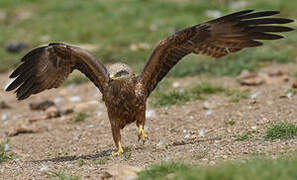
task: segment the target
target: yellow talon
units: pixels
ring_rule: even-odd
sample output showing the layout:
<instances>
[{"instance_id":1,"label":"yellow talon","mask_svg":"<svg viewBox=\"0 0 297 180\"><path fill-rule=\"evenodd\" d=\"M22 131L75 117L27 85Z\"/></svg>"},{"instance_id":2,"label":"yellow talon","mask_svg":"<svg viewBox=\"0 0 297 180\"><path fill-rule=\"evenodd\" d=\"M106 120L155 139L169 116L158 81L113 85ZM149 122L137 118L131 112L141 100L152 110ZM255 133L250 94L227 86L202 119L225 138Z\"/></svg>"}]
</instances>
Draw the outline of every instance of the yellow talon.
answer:
<instances>
[{"instance_id":1,"label":"yellow talon","mask_svg":"<svg viewBox=\"0 0 297 180\"><path fill-rule=\"evenodd\" d=\"M143 136L142 137L143 142L147 140L147 135L146 135L142 126L139 126L138 135L138 139L139 141L141 137L139 136Z\"/></svg>"},{"instance_id":2,"label":"yellow talon","mask_svg":"<svg viewBox=\"0 0 297 180\"><path fill-rule=\"evenodd\" d=\"M119 141L118 151L116 152L112 152L112 156L118 156L124 152L120 142Z\"/></svg>"}]
</instances>

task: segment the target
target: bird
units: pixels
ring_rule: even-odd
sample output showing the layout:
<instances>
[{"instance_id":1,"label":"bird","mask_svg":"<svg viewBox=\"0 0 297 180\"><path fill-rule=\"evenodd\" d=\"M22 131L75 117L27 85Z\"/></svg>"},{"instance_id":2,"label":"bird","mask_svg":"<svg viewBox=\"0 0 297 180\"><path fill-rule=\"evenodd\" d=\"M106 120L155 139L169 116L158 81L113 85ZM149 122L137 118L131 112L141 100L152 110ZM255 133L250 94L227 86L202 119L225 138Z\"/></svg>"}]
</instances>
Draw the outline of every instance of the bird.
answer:
<instances>
[{"instance_id":1,"label":"bird","mask_svg":"<svg viewBox=\"0 0 297 180\"><path fill-rule=\"evenodd\" d=\"M188 54L200 54L212 57L217 59L232 53L234 53L246 48L261 46L263 44L258 40L274 40L283 38L279 33L292 31L293 28L279 25L293 22L293 20L285 18L267 17L281 13L278 11L265 11L243 10L231 14L177 31L158 43L152 52L141 72L137 76L127 64L121 63L116 63L109 66L105 66L88 52L79 47L63 43L55 42L42 46L36 48L28 52L21 60L22 63L8 76L15 79L7 86L6 91L10 91L15 90L16 96L18 100L23 100L34 94L37 94L47 89L58 88L73 70L78 70L85 74L90 81L92 81L102 94L102 98L106 106L114 142L117 149L112 154L114 157L124 153L122 144L120 131L127 125L136 121L138 140L146 141L148 137L144 130L146 119L145 115L146 109L146 102L149 96L156 86L179 61Z\"/></svg>"}]
</instances>

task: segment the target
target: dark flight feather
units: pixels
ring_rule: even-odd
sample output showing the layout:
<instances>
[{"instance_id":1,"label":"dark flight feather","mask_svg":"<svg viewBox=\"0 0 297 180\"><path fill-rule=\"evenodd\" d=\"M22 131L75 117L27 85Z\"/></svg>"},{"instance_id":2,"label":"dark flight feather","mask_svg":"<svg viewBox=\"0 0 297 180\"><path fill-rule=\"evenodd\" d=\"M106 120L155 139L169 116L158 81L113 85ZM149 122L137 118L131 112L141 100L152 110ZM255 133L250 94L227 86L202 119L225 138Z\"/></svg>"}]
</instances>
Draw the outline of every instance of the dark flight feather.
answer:
<instances>
[{"instance_id":1,"label":"dark flight feather","mask_svg":"<svg viewBox=\"0 0 297 180\"><path fill-rule=\"evenodd\" d=\"M201 54L217 58L225 56L231 53L237 52L245 48L260 46L262 43L255 40L273 40L283 38L283 36L273 33L276 33L292 31L294 29L283 26L274 26L270 24L286 24L294 21L290 19L280 18L262 18L264 17L279 14L279 11L265 11L252 13L254 10L246 10L230 14L205 23L194 26L181 30L165 39L161 41L153 51L139 77L139 81L147 97L153 91L156 86L170 70L175 65L185 56L190 53Z\"/></svg>"}]
</instances>

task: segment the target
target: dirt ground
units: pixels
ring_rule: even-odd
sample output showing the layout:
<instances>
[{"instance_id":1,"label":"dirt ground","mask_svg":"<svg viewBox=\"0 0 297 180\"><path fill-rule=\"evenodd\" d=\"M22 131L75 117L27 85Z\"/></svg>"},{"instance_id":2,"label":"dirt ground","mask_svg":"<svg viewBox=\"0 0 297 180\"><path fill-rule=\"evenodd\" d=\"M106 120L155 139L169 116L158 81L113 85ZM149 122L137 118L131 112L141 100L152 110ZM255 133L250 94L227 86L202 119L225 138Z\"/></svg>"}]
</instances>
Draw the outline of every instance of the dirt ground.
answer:
<instances>
[{"instance_id":1,"label":"dirt ground","mask_svg":"<svg viewBox=\"0 0 297 180\"><path fill-rule=\"evenodd\" d=\"M21 134L9 138L9 149L15 154L13 160L0 164L0 179L47 179L47 173L53 171L57 172L62 169L65 174L79 176L85 179L97 179L111 175L116 178L129 176L134 173L124 171L133 171L141 169L150 164L154 164L163 161L173 160L204 165L213 164L227 160L244 160L259 155L277 156L295 151L297 150L297 139L266 141L262 138L269 124L273 122L286 121L297 123L297 96L287 97L280 97L292 84L292 78L287 82L270 83L258 86L250 86L251 92L255 97L241 100L237 103L229 102L229 98L223 94L211 95L205 100L193 101L181 106L154 109L149 106L146 130L150 140L143 145L137 142L136 127L134 123L122 129L122 142L127 151L124 156L114 157L110 156L111 150L115 150L105 106L101 99L101 95L92 83L50 90L31 97L25 101L17 102L14 94L5 92L1 89L0 98L10 105L11 109L0 109L1 120L0 121L0 142L6 141L8 133L22 127L33 130L34 133ZM91 114L85 121L76 123L71 121L72 114L50 119L30 123L29 119L35 116L42 115L43 111L31 111L28 103L44 101L42 100L52 100L62 109L68 107ZM173 79L173 82L179 82L181 87L189 86L204 81L221 85L225 87L240 88L239 84L235 78L227 77L211 78L202 76L179 79ZM290 72L297 69L297 64L273 65L259 71L262 72L283 70ZM248 132L252 132L252 137L244 141L234 141L237 137ZM0 74L0 81L1 88L5 86L8 74ZM123 173L129 174L122 177Z\"/></svg>"}]
</instances>

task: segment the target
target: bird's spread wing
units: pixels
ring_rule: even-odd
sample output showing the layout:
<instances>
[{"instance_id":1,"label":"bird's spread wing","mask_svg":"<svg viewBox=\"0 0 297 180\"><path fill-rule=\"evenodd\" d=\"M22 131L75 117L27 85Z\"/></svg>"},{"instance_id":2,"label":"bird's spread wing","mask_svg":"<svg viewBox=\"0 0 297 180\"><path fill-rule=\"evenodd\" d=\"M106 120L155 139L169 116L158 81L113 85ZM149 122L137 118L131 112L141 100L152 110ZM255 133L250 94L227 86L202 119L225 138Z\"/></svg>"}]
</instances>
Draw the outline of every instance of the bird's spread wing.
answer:
<instances>
[{"instance_id":1,"label":"bird's spread wing","mask_svg":"<svg viewBox=\"0 0 297 180\"><path fill-rule=\"evenodd\" d=\"M254 47L262 45L262 43L255 40L271 40L283 38L283 37L272 33L284 32L293 30L292 28L281 26L273 26L270 24L285 24L293 21L289 19L279 18L264 18L262 17L278 14L278 11L269 11L250 13L254 10L246 10L235 13L201 24L184 29L175 33L159 43L149 58L142 72L139 76L139 83L147 97L153 91L157 84L169 71L177 62L185 56L191 53L202 54L216 58L219 58L231 53L239 51L244 48Z\"/></svg>"},{"instance_id":2,"label":"bird's spread wing","mask_svg":"<svg viewBox=\"0 0 297 180\"><path fill-rule=\"evenodd\" d=\"M22 64L18 67L15 70L10 76L10 78L15 78L13 82L6 88L6 91L10 91L16 89L16 93L18 100L22 100L28 97L33 94L36 94L44 90L59 87L68 76L74 69L77 69L86 75L100 90L103 93L108 84L108 73L104 65L97 61L88 53L80 48L60 43L52 43L47 46L44 46L34 49L25 55L22 59Z\"/></svg>"}]
</instances>

